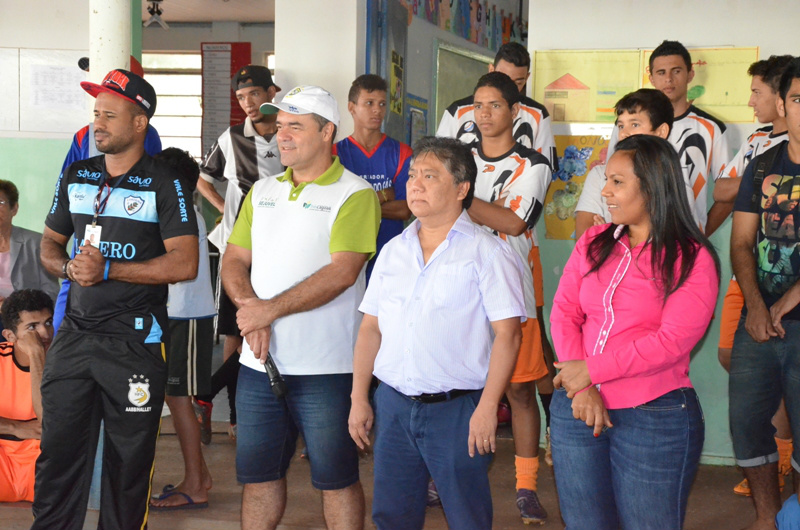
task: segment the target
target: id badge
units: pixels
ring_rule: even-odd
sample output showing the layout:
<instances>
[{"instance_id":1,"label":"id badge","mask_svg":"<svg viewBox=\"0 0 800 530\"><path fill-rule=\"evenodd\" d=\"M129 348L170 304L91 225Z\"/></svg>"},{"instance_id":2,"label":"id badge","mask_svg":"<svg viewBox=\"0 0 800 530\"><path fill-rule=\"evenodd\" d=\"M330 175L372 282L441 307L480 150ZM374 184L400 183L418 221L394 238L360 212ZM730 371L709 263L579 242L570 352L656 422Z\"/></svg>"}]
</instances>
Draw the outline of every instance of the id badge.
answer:
<instances>
[{"instance_id":1,"label":"id badge","mask_svg":"<svg viewBox=\"0 0 800 530\"><path fill-rule=\"evenodd\" d=\"M101 240L101 235L102 227L98 225L93 226L91 225L87 225L85 231L85 242L87 242L92 246L99 248Z\"/></svg>"}]
</instances>

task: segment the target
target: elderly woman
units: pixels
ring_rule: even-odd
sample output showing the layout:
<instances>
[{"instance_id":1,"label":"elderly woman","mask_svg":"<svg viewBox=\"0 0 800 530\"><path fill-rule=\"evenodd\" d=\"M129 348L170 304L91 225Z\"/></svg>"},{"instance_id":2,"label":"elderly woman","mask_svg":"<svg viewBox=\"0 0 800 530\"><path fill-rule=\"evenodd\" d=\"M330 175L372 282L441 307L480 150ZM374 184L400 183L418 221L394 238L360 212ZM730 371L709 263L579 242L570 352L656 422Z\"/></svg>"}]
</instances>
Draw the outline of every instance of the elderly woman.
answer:
<instances>
[{"instance_id":1,"label":"elderly woman","mask_svg":"<svg viewBox=\"0 0 800 530\"><path fill-rule=\"evenodd\" d=\"M55 300L58 292L57 280L43 269L40 262L40 245L42 234L12 225L13 218L18 212L19 193L14 183L6 180L0 180L0 303L13 291L25 288L42 290Z\"/></svg>"},{"instance_id":2,"label":"elderly woman","mask_svg":"<svg viewBox=\"0 0 800 530\"><path fill-rule=\"evenodd\" d=\"M688 375L691 351L703 335L714 312L719 282L719 263L712 247L694 222L687 198L679 160L671 144L655 136L637 135L621 141L606 168L606 182L602 193L608 204L612 223L590 228L577 243L560 280L551 317L552 333L561 371L554 382L563 388L555 394L551 408L551 439L556 480L562 514L568 530L629 528L668 530L682 528L688 494L698 466L704 438L704 422L699 402Z\"/></svg>"}]
</instances>

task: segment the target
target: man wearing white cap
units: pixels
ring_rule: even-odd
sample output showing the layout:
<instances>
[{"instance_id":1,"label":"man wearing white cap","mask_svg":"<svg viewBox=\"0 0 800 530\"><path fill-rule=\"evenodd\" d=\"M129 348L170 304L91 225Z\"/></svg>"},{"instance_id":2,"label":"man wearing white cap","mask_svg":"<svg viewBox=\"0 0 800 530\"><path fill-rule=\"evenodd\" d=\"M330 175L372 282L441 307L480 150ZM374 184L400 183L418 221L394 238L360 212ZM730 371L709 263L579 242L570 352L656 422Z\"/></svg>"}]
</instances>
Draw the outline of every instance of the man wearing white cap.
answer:
<instances>
[{"instance_id":1,"label":"man wearing white cap","mask_svg":"<svg viewBox=\"0 0 800 530\"><path fill-rule=\"evenodd\" d=\"M364 495L359 481L357 449L348 432L353 349L361 317L357 309L365 290L365 263L375 252L381 213L377 196L367 182L345 169L331 151L339 121L338 105L330 93L316 86L299 86L290 91L280 103L266 103L260 107L263 114L277 114L277 138L281 161L288 170L275 178L257 181L245 198L222 261L222 283L238 308L236 321L245 339L237 392L238 425L237 448L237 479L243 483L242 529L276 529L286 504L286 472L294 452L297 435L301 432L310 455L312 484L323 492L323 510L330 528L364 528ZM270 378L264 366L269 356L284 378L288 394L277 398L270 390Z\"/></svg>"}]
</instances>

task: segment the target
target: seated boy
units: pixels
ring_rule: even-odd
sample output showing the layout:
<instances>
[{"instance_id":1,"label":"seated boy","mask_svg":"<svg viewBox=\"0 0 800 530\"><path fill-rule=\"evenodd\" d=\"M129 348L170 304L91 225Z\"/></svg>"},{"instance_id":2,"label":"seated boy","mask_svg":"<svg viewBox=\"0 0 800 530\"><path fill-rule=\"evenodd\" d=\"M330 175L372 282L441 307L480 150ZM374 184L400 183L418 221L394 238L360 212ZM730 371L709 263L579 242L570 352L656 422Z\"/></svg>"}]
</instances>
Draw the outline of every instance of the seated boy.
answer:
<instances>
[{"instance_id":1,"label":"seated boy","mask_svg":"<svg viewBox=\"0 0 800 530\"><path fill-rule=\"evenodd\" d=\"M42 413L40 387L45 355L53 338L53 300L41 290L25 289L13 292L3 303L0 315L5 328L2 333L6 342L0 342L0 502L33 501L35 464L40 452L39 446Z\"/></svg>"}]
</instances>

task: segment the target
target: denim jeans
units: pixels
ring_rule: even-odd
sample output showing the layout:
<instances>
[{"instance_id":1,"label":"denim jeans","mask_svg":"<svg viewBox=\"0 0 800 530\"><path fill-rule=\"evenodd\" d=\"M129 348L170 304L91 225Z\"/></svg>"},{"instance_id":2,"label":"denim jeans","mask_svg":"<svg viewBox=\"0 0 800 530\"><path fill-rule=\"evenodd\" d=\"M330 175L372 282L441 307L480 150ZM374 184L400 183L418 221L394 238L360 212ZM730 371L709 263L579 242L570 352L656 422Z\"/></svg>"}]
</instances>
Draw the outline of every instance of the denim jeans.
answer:
<instances>
[{"instance_id":1,"label":"denim jeans","mask_svg":"<svg viewBox=\"0 0 800 530\"><path fill-rule=\"evenodd\" d=\"M236 401L238 417L236 468L238 481L244 483L260 483L284 478L295 450L298 433L303 435L308 450L313 487L322 490L336 490L350 486L359 480L357 448L348 431L352 374L337 374L296 376L284 375L289 394L283 399L276 398L272 392L267 374L242 365L239 372Z\"/></svg>"},{"instance_id":2,"label":"denim jeans","mask_svg":"<svg viewBox=\"0 0 800 530\"><path fill-rule=\"evenodd\" d=\"M689 491L697 470L704 439L704 421L701 408L693 388L681 388L639 406L608 411L613 425L595 438L592 429L572 415L571 401L564 390L556 390L551 403L551 440L555 475L561 511L567 530L616 530L620 527L626 530L669 530L682 528Z\"/></svg>"},{"instance_id":3,"label":"denim jeans","mask_svg":"<svg viewBox=\"0 0 800 530\"><path fill-rule=\"evenodd\" d=\"M735 458L740 467L752 467L778 462L777 447L774 439L775 429L770 422L784 397L794 438L800 441L800 321L782 321L787 336L783 339L774 337L763 343L755 342L744 327L745 317L743 316L736 331L732 353L729 383L729 418ZM791 464L800 472L800 444L795 443Z\"/></svg>"},{"instance_id":4,"label":"denim jeans","mask_svg":"<svg viewBox=\"0 0 800 530\"><path fill-rule=\"evenodd\" d=\"M486 530L492 527L492 502L488 477L488 467L492 457L488 455L469 457L467 444L470 419L481 397L481 392L470 393L449 401L427 404L413 401L382 382L375 393L376 435L374 450L374 477L373 520L379 530L422 530L424 523L428 476L432 477L437 487L449 527L460 530Z\"/></svg>"}]
</instances>

